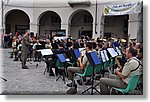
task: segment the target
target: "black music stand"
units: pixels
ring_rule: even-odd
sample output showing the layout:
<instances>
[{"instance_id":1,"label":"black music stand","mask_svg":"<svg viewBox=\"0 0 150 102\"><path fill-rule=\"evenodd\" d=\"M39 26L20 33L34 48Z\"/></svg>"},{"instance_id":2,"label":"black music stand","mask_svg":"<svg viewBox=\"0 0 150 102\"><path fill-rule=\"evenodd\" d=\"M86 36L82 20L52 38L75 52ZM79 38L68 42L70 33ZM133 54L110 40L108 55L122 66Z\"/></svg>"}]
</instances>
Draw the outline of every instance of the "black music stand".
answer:
<instances>
[{"instance_id":1,"label":"black music stand","mask_svg":"<svg viewBox=\"0 0 150 102\"><path fill-rule=\"evenodd\" d=\"M93 65L93 69L92 72L93 70L92 77L92 86L83 92L83 93L89 90L90 88L91 90L91 95L93 95L93 89L94 89L100 94L101 94L94 86L94 74L95 66L102 64L101 63L99 58L98 57L96 52L94 51L95 52L86 53L86 55L91 65L92 67Z\"/></svg>"},{"instance_id":2,"label":"black music stand","mask_svg":"<svg viewBox=\"0 0 150 102\"><path fill-rule=\"evenodd\" d=\"M36 45L36 50L40 50L45 48L41 45ZM37 55L38 61L39 63L39 60L41 56L41 52L37 52ZM36 65L36 69L37 68L39 64L37 63Z\"/></svg>"},{"instance_id":3,"label":"black music stand","mask_svg":"<svg viewBox=\"0 0 150 102\"><path fill-rule=\"evenodd\" d=\"M64 67L63 74L63 79L65 85L66 81L65 83L66 70L66 63L69 61L67 61L65 56L63 55L65 54L57 54L57 56L61 63L63 63ZM58 81L58 80L62 75L61 75L57 77L56 81Z\"/></svg>"},{"instance_id":4,"label":"black music stand","mask_svg":"<svg viewBox=\"0 0 150 102\"><path fill-rule=\"evenodd\" d=\"M45 48L41 45L36 45L36 50L44 49Z\"/></svg>"}]
</instances>

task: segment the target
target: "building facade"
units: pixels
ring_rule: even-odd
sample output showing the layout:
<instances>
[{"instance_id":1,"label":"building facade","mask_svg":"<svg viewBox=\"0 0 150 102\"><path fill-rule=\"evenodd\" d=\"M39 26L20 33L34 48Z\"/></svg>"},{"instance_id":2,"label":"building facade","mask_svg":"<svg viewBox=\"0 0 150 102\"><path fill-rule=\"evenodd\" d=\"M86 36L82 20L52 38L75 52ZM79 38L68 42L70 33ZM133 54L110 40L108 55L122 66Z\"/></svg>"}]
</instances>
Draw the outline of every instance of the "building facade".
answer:
<instances>
[{"instance_id":1,"label":"building facade","mask_svg":"<svg viewBox=\"0 0 150 102\"><path fill-rule=\"evenodd\" d=\"M3 9L1 9L2 16L1 17L2 20L0 21L1 25L0 24L1 33L5 33L7 34L11 33L15 34L16 32L20 34L24 33L25 30L28 29L35 34L44 36L48 36L54 31L56 31L58 36L71 36L75 38L77 38L82 35L86 35L92 38L95 37L99 37L110 36L113 34L117 35L118 38L134 39L138 39L138 42L142 42L142 35L143 37L142 26L143 21L142 18L142 11L141 13L137 13L121 15L104 15L104 6L108 4L117 4L129 2L130 1L122 2L122 0L56 0L58 1L50 0L2 0L1 4ZM129 0L132 1L136 1L134 0Z\"/></svg>"}]
</instances>

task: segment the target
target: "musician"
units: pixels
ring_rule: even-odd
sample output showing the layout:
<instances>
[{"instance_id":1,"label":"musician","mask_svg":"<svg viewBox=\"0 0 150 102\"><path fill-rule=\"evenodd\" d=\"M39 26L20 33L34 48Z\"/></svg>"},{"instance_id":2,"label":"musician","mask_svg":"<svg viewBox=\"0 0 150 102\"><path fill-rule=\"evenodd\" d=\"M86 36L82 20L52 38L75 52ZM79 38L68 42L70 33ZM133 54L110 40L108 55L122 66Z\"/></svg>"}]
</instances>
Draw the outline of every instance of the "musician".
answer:
<instances>
[{"instance_id":1,"label":"musician","mask_svg":"<svg viewBox=\"0 0 150 102\"><path fill-rule=\"evenodd\" d=\"M19 45L17 46L18 54L17 58L19 58L21 62L21 58L22 51L21 53L22 45L22 41L19 41Z\"/></svg>"},{"instance_id":2,"label":"musician","mask_svg":"<svg viewBox=\"0 0 150 102\"><path fill-rule=\"evenodd\" d=\"M63 43L59 43L58 45L58 49L56 49L52 52L54 53L52 57L52 60L48 60L44 62L46 63L48 72L50 73L49 76L54 76L54 72L53 72L52 68L54 68L56 64L56 59L57 61L56 57L57 58L56 54L66 54L67 53L65 49L64 50L64 46ZM57 77L58 74L58 68L55 68L55 73Z\"/></svg>"},{"instance_id":3,"label":"musician","mask_svg":"<svg viewBox=\"0 0 150 102\"><path fill-rule=\"evenodd\" d=\"M142 73L142 67L141 63L135 56L137 55L137 51L133 48L131 47L127 49L126 52L126 56L128 59L124 66L123 65L123 69L120 73L120 69L116 69L115 72L115 74L111 74L110 73L109 78L104 78L104 77L100 79L100 84L101 94L103 94L108 95L110 91L110 88L113 87L120 88L124 88L124 90L127 86L129 82L129 80L133 77L131 76L137 75L141 75Z\"/></svg>"},{"instance_id":4,"label":"musician","mask_svg":"<svg viewBox=\"0 0 150 102\"><path fill-rule=\"evenodd\" d=\"M47 40L47 44L45 44L45 48L48 49L52 49L51 43L50 40Z\"/></svg>"},{"instance_id":5,"label":"musician","mask_svg":"<svg viewBox=\"0 0 150 102\"><path fill-rule=\"evenodd\" d=\"M23 37L22 44L22 69L28 69L28 67L26 65L27 56L29 51L30 45L29 38L30 32L31 31L27 30L26 29L25 34Z\"/></svg>"},{"instance_id":6,"label":"musician","mask_svg":"<svg viewBox=\"0 0 150 102\"><path fill-rule=\"evenodd\" d=\"M72 87L67 91L67 94L73 94L77 93L77 83L76 85L75 81L73 81L74 72L75 73L83 73L84 71L84 70L89 63L89 62L86 56L83 57L83 58L82 60L82 55L81 54L79 59L78 57L79 67L68 67L67 69L68 75L68 79L72 81L70 84L67 84L68 87ZM91 51L92 51L92 43L91 42L87 42L85 46L86 52L87 53Z\"/></svg>"},{"instance_id":7,"label":"musician","mask_svg":"<svg viewBox=\"0 0 150 102\"><path fill-rule=\"evenodd\" d=\"M40 54L37 50L39 50L37 47L37 45L43 46L42 45L39 41L40 40L36 40L36 42L33 46L34 61L37 62L35 61L39 60Z\"/></svg>"}]
</instances>

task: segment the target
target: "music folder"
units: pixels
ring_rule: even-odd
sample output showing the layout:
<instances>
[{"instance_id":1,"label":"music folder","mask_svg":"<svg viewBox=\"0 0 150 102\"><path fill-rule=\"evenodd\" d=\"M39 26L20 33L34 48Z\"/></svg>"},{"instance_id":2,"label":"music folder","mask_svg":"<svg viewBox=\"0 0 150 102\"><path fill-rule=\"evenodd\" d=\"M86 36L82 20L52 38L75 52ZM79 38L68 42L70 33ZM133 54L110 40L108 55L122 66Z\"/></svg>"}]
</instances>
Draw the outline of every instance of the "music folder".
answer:
<instances>
[{"instance_id":1,"label":"music folder","mask_svg":"<svg viewBox=\"0 0 150 102\"><path fill-rule=\"evenodd\" d=\"M36 45L36 50L44 49L43 48L43 46L41 45Z\"/></svg>"},{"instance_id":2,"label":"music folder","mask_svg":"<svg viewBox=\"0 0 150 102\"><path fill-rule=\"evenodd\" d=\"M100 50L101 57L103 62L109 61L109 58L108 58L106 50L102 50L101 52Z\"/></svg>"},{"instance_id":3,"label":"music folder","mask_svg":"<svg viewBox=\"0 0 150 102\"><path fill-rule=\"evenodd\" d=\"M113 44L112 44L114 48L117 47L119 47L119 43L117 42L113 42Z\"/></svg>"},{"instance_id":4,"label":"music folder","mask_svg":"<svg viewBox=\"0 0 150 102\"><path fill-rule=\"evenodd\" d=\"M100 59L98 57L96 52L94 51L92 52L86 53L88 59L91 65L95 66L101 64Z\"/></svg>"},{"instance_id":5,"label":"music folder","mask_svg":"<svg viewBox=\"0 0 150 102\"><path fill-rule=\"evenodd\" d=\"M42 56L51 55L53 55L53 53L51 49L40 49L42 50L38 50L36 51L41 52Z\"/></svg>"},{"instance_id":6,"label":"music folder","mask_svg":"<svg viewBox=\"0 0 150 102\"><path fill-rule=\"evenodd\" d=\"M74 54L75 54L75 58L78 59L80 57L80 53L79 49L75 49L77 50L73 50Z\"/></svg>"},{"instance_id":7,"label":"music folder","mask_svg":"<svg viewBox=\"0 0 150 102\"><path fill-rule=\"evenodd\" d=\"M121 50L117 47L116 46L116 50L119 55L123 55L121 53Z\"/></svg>"},{"instance_id":8,"label":"music folder","mask_svg":"<svg viewBox=\"0 0 150 102\"><path fill-rule=\"evenodd\" d=\"M114 57L118 56L117 52L112 48L109 48L107 49L111 56L112 57Z\"/></svg>"},{"instance_id":9,"label":"music folder","mask_svg":"<svg viewBox=\"0 0 150 102\"><path fill-rule=\"evenodd\" d=\"M57 54L58 58L59 58L60 62L64 63L70 61L70 59L69 58L65 58L64 54Z\"/></svg>"}]
</instances>

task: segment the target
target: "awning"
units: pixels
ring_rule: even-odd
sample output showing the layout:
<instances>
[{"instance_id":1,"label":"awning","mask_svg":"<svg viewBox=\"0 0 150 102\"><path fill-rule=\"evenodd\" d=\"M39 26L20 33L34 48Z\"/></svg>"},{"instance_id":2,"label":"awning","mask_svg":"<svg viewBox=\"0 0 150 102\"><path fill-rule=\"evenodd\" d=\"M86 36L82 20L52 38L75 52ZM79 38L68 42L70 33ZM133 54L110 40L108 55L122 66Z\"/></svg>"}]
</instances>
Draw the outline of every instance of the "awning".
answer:
<instances>
[{"instance_id":1,"label":"awning","mask_svg":"<svg viewBox=\"0 0 150 102\"><path fill-rule=\"evenodd\" d=\"M90 6L91 3L90 0L68 0L68 4L72 7L76 5L85 5Z\"/></svg>"}]
</instances>

